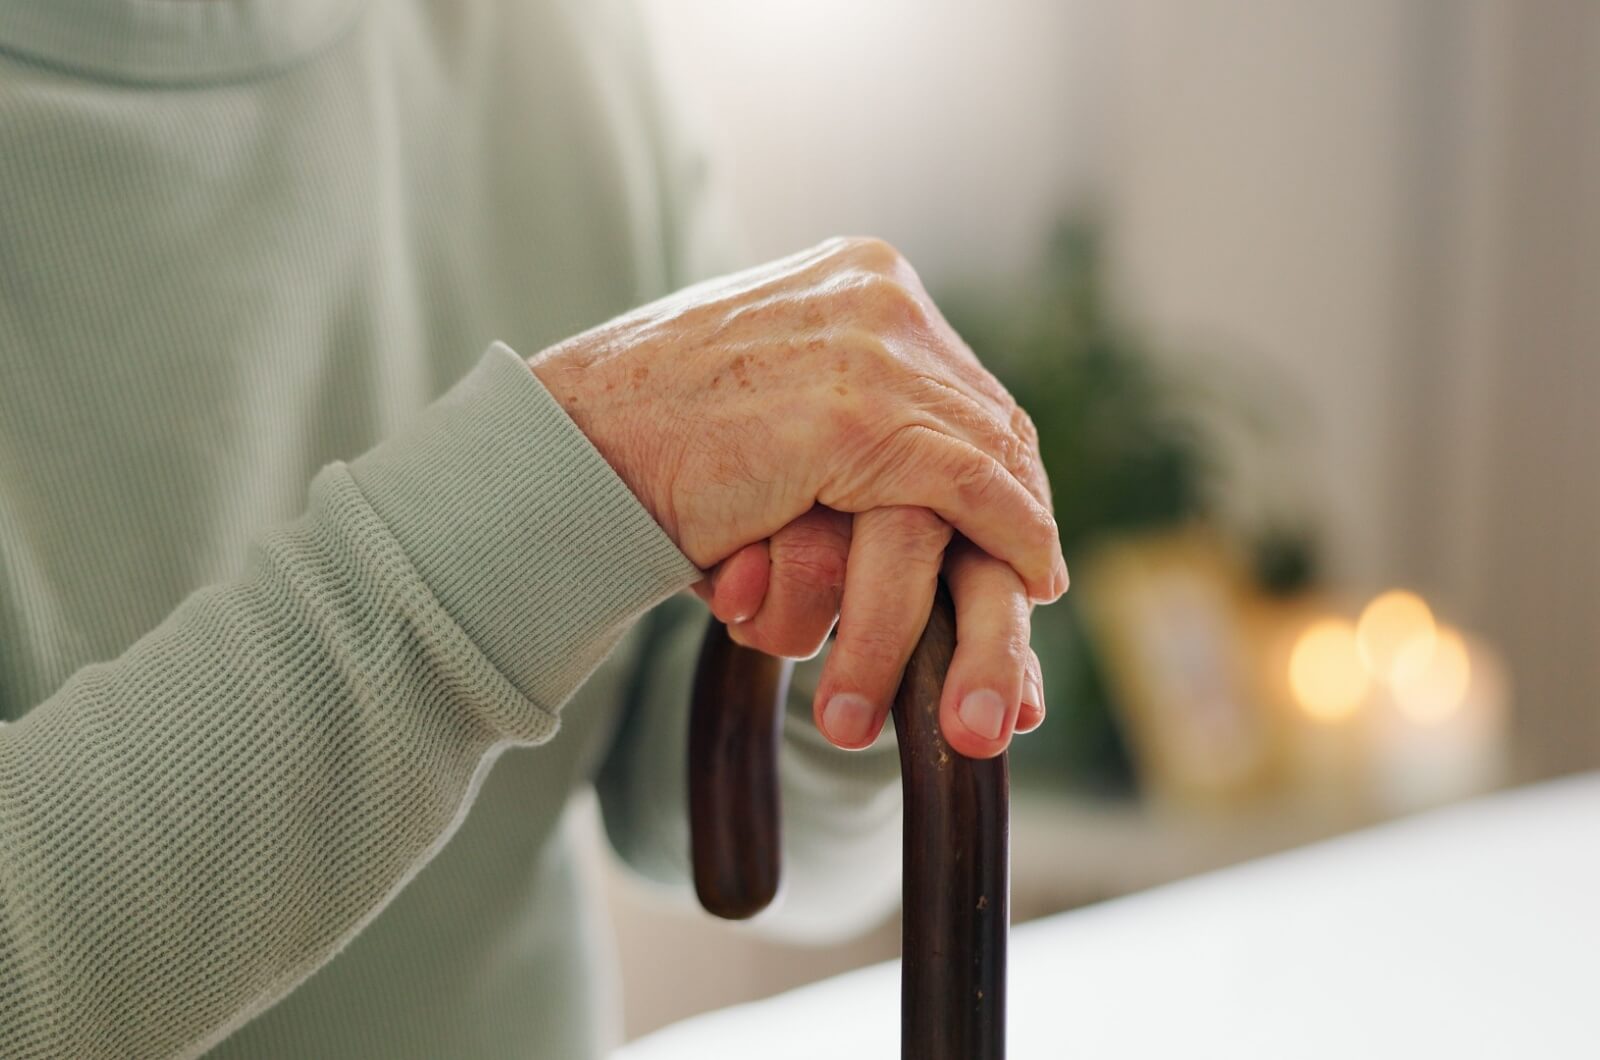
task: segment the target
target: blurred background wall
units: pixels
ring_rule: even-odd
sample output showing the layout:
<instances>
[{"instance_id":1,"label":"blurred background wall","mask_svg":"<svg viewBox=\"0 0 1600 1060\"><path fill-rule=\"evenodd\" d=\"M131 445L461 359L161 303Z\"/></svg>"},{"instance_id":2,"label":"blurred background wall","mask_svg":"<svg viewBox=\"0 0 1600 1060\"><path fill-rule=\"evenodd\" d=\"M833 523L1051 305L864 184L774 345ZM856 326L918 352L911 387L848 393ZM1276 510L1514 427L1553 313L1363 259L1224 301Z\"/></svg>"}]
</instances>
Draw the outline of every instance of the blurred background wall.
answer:
<instances>
[{"instance_id":1,"label":"blurred background wall","mask_svg":"<svg viewBox=\"0 0 1600 1060\"><path fill-rule=\"evenodd\" d=\"M1225 385L1246 380L1293 429L1267 452L1256 436L1217 429L1228 467L1219 503L1245 520L1267 521L1286 503L1311 514L1329 580L1352 597L1408 585L1499 647L1514 681L1510 777L1528 779L1600 765L1600 262L1600 7L1580 0L1337 0L806 0L648 0L670 70L711 135L750 262L773 257L838 232L878 233L901 246L933 291L1027 285L1061 216L1090 208L1104 230L1115 302L1166 357L1219 356ZM629 1015L634 1030L664 1019L678 1001L645 997ZM624 918L625 962L648 962L647 945ZM763 990L758 958L736 973L747 994Z\"/></svg>"}]
</instances>

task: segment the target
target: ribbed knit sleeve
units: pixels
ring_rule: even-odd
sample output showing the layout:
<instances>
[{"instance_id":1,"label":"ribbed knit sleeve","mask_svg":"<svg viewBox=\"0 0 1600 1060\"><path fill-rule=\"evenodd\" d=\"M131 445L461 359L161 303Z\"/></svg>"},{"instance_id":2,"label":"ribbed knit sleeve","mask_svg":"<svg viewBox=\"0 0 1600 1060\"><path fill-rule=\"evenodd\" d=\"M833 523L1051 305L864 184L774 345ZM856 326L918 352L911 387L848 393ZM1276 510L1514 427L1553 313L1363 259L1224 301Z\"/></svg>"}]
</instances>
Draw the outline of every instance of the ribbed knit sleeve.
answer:
<instances>
[{"instance_id":1,"label":"ribbed knit sleeve","mask_svg":"<svg viewBox=\"0 0 1600 1060\"><path fill-rule=\"evenodd\" d=\"M0 731L0 1054L8 1058L193 1056L284 994L348 941L451 836L497 748L552 741L563 701L636 616L696 575L514 353L498 346L412 429L348 466L334 464L317 476L301 519L257 536L246 575L199 591L115 661L82 668L52 697Z\"/></svg>"},{"instance_id":2,"label":"ribbed knit sleeve","mask_svg":"<svg viewBox=\"0 0 1600 1060\"><path fill-rule=\"evenodd\" d=\"M383 519L439 604L523 696L547 710L561 704L609 650L624 623L700 576L517 355L503 344L494 343L473 373L431 407L419 425L354 462L349 471L375 512Z\"/></svg>"}]
</instances>

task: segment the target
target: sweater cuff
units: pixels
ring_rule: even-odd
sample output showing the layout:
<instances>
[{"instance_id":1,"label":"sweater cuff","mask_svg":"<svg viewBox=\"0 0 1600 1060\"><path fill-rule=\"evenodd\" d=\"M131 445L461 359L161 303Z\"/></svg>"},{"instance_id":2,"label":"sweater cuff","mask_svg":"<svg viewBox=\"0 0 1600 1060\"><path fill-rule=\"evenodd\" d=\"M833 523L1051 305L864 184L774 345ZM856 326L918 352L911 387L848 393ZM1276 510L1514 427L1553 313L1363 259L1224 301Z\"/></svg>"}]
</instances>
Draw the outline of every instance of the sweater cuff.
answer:
<instances>
[{"instance_id":1,"label":"sweater cuff","mask_svg":"<svg viewBox=\"0 0 1600 1060\"><path fill-rule=\"evenodd\" d=\"M556 711L601 660L633 619L701 576L515 352L496 342L467 376L424 411L418 424L352 462L349 471L371 506L386 523L429 588L455 622L521 693L546 710Z\"/></svg>"}]
</instances>

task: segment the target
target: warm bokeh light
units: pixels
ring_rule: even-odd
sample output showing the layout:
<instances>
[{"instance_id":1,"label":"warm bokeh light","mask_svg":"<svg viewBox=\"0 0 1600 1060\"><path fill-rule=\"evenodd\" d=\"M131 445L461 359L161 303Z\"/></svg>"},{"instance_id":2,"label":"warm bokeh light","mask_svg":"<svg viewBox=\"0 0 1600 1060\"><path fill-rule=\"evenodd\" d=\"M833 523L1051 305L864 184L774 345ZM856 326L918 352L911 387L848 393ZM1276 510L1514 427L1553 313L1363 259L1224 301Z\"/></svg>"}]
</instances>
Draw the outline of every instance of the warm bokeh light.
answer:
<instances>
[{"instance_id":1,"label":"warm bokeh light","mask_svg":"<svg viewBox=\"0 0 1600 1060\"><path fill-rule=\"evenodd\" d=\"M1407 681L1428 666L1436 638L1436 623L1430 608L1419 596L1406 590L1394 589L1381 594L1368 603L1357 623L1357 643L1361 657L1373 679L1395 684Z\"/></svg>"},{"instance_id":2,"label":"warm bokeh light","mask_svg":"<svg viewBox=\"0 0 1600 1060\"><path fill-rule=\"evenodd\" d=\"M1306 714L1319 721L1331 722L1340 720L1354 713L1366 696L1369 680L1360 655L1355 628L1346 620L1331 618L1314 623L1298 639L1290 657L1288 678L1296 700Z\"/></svg>"},{"instance_id":3,"label":"warm bokeh light","mask_svg":"<svg viewBox=\"0 0 1600 1060\"><path fill-rule=\"evenodd\" d=\"M1395 703L1402 714L1418 724L1435 724L1449 717L1463 706L1471 680L1471 666L1468 648L1460 634L1450 628L1441 628L1434 639L1426 645L1427 657L1420 660L1400 658L1404 676L1393 684ZM1419 642L1405 651L1422 651Z\"/></svg>"}]
</instances>

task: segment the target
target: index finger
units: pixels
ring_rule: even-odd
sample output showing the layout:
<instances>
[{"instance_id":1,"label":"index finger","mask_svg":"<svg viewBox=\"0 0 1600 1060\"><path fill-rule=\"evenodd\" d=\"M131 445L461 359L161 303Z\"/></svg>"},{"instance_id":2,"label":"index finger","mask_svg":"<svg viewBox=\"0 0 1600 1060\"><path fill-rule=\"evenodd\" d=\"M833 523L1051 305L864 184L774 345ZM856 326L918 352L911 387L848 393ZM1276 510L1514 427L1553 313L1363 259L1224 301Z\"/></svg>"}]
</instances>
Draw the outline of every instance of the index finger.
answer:
<instances>
[{"instance_id":1,"label":"index finger","mask_svg":"<svg viewBox=\"0 0 1600 1060\"><path fill-rule=\"evenodd\" d=\"M1051 603L1065 593L1069 581L1055 520L1049 510L999 462L968 443L921 425L901 429L892 445L885 447L870 483L861 487L859 496L825 500L830 506L852 511L891 506L919 506L931 509L981 550L1011 566L1034 602Z\"/></svg>"}]
</instances>

